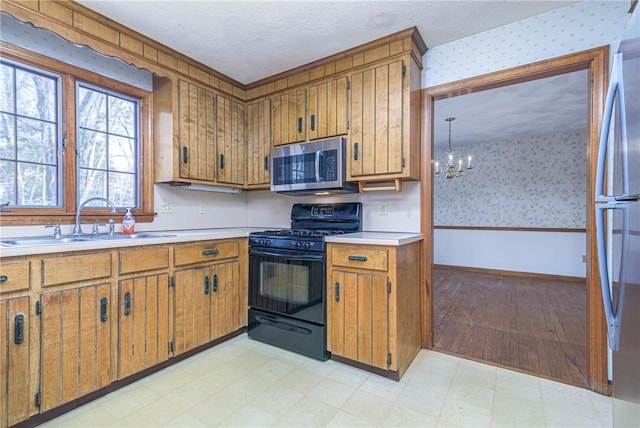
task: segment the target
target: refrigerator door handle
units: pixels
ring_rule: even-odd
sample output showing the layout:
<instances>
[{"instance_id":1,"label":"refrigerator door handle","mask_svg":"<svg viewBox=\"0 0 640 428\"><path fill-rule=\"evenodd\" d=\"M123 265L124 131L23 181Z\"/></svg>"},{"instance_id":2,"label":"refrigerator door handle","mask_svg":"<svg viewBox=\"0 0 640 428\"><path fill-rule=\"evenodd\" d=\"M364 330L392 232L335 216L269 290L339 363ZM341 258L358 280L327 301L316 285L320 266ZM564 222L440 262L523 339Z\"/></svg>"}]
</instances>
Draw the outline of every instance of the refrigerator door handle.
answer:
<instances>
[{"instance_id":1,"label":"refrigerator door handle","mask_svg":"<svg viewBox=\"0 0 640 428\"><path fill-rule=\"evenodd\" d=\"M623 54L619 53L613 56L613 62L611 72L611 77L607 93L599 142L596 173L595 192L596 201L607 202L616 200L613 196L608 196L605 192L604 188L605 178L605 169L607 162L607 150L612 119L617 95L617 102L619 122L619 129L621 140L622 157L621 163L623 190L623 194L627 194L629 190L627 151L627 134L626 117L623 80Z\"/></svg>"},{"instance_id":2,"label":"refrigerator door handle","mask_svg":"<svg viewBox=\"0 0 640 428\"><path fill-rule=\"evenodd\" d=\"M620 323L623 309L622 305L624 300L624 292L626 281L626 270L629 240L629 224L628 205L616 203L611 203L607 204L601 204L596 206L596 236L598 260L600 275L601 287L609 341L609 346L613 351L617 351L619 346L619 341ZM612 292L610 286L610 279L607 256L605 232L605 217L604 212L611 209L617 209L622 210L623 218L622 239L619 274L618 281L618 292L616 298L615 307L614 305Z\"/></svg>"}]
</instances>

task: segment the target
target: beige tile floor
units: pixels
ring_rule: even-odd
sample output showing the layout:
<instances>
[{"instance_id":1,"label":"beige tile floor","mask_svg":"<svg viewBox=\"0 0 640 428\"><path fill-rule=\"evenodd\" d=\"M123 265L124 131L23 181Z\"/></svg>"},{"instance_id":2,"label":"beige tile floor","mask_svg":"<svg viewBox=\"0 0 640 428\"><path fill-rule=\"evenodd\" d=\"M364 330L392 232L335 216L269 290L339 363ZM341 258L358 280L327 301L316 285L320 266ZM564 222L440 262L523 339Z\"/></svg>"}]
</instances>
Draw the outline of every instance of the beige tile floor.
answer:
<instances>
[{"instance_id":1,"label":"beige tile floor","mask_svg":"<svg viewBox=\"0 0 640 428\"><path fill-rule=\"evenodd\" d=\"M332 361L321 362L251 340L244 334L105 396L46 423L45 427L223 427L325 427L610 427L612 419L611 399L583 389L422 349L400 383Z\"/></svg>"}]
</instances>

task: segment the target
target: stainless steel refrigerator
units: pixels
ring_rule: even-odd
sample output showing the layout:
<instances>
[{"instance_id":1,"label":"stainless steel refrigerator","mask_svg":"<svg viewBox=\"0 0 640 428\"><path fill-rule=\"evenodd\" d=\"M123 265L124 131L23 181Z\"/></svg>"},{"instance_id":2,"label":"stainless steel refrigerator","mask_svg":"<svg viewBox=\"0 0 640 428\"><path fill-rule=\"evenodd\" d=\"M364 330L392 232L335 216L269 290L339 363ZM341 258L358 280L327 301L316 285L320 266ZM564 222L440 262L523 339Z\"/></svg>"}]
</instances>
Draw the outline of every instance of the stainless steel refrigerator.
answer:
<instances>
[{"instance_id":1,"label":"stainless steel refrigerator","mask_svg":"<svg viewBox=\"0 0 640 428\"><path fill-rule=\"evenodd\" d=\"M640 11L635 9L613 61L610 84L607 96L599 149L596 186L596 223L598 258L604 304L607 321L609 346L612 351L613 427L640 427Z\"/></svg>"}]
</instances>

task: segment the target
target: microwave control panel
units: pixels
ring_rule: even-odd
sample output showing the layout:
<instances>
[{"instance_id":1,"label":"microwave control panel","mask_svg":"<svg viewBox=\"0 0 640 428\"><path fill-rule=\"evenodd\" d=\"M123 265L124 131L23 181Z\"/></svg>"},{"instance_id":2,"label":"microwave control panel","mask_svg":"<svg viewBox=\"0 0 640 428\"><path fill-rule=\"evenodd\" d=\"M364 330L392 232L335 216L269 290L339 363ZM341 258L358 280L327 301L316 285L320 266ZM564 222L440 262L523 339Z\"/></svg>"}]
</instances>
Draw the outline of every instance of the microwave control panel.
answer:
<instances>
[{"instance_id":1,"label":"microwave control panel","mask_svg":"<svg viewBox=\"0 0 640 428\"><path fill-rule=\"evenodd\" d=\"M336 150L332 150L323 152L323 181L334 181L338 179L338 167L337 163L338 159Z\"/></svg>"}]
</instances>

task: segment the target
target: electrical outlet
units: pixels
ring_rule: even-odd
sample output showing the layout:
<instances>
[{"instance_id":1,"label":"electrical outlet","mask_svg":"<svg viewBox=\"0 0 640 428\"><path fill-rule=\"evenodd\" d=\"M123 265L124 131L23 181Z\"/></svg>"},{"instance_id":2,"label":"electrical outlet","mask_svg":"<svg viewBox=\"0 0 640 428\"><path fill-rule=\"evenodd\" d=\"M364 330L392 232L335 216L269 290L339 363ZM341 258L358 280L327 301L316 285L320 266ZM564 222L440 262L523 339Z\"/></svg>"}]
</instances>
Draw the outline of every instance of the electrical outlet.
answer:
<instances>
[{"instance_id":1,"label":"electrical outlet","mask_svg":"<svg viewBox=\"0 0 640 428\"><path fill-rule=\"evenodd\" d=\"M582 255L582 262L585 263L587 262L587 258L586 255Z\"/></svg>"},{"instance_id":2,"label":"electrical outlet","mask_svg":"<svg viewBox=\"0 0 640 428\"><path fill-rule=\"evenodd\" d=\"M202 214L206 214L207 210L207 206L205 202L200 202L199 207L199 213Z\"/></svg>"},{"instance_id":3,"label":"electrical outlet","mask_svg":"<svg viewBox=\"0 0 640 428\"><path fill-rule=\"evenodd\" d=\"M388 203L387 201L383 201L380 203L379 210L379 215L384 216L388 215Z\"/></svg>"},{"instance_id":4,"label":"electrical outlet","mask_svg":"<svg viewBox=\"0 0 640 428\"><path fill-rule=\"evenodd\" d=\"M160 212L165 214L169 214L173 212L173 206L172 201L163 201L162 203L161 201Z\"/></svg>"}]
</instances>

